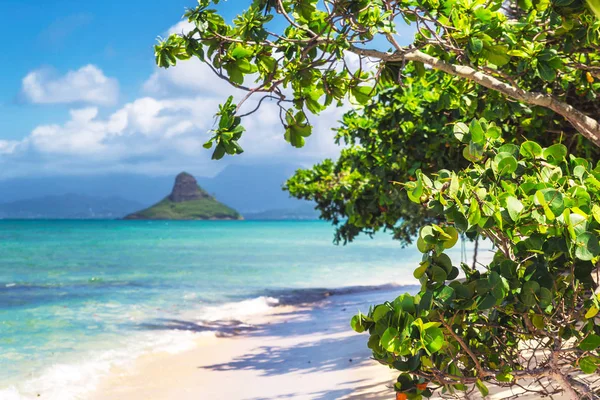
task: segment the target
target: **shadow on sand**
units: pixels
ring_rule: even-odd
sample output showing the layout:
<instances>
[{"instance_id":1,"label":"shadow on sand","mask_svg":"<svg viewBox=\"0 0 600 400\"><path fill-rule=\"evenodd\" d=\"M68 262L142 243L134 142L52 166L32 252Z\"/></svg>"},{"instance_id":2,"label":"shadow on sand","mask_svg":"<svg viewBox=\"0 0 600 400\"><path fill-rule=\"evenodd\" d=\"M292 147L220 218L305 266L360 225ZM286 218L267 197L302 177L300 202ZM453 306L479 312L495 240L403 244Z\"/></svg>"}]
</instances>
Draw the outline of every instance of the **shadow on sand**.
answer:
<instances>
[{"instance_id":1,"label":"shadow on sand","mask_svg":"<svg viewBox=\"0 0 600 400\"><path fill-rule=\"evenodd\" d=\"M349 320L356 311L365 307L365 297L358 301L352 296L341 296L332 301L328 300L314 304L310 307L299 307L294 310L284 309L274 313L270 323L254 326L245 324L240 321L189 321L177 319L158 319L139 325L139 329L160 330L181 330L197 332L215 331L224 336L242 335L261 338L260 345L223 363L197 366L199 370L222 371L257 371L259 376L282 377L287 374L316 374L348 370L373 363L370 352L366 347L365 335L351 334ZM370 380L332 382L331 389L310 391L310 387L303 386L294 391L294 386L284 389L291 390L271 397L244 397L245 400L297 399L326 400L340 399L353 400L380 400L393 398L394 393L389 380L376 383ZM292 337L294 345L285 343ZM274 338L277 345L269 344Z\"/></svg>"}]
</instances>

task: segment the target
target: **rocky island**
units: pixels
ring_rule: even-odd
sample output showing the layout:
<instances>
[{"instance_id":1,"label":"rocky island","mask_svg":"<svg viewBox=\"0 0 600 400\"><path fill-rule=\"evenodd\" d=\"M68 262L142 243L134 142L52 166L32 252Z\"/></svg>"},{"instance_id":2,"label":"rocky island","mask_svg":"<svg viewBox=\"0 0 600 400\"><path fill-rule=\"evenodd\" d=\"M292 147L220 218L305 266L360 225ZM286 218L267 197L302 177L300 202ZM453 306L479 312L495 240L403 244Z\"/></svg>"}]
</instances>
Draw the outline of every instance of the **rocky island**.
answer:
<instances>
[{"instance_id":1,"label":"rocky island","mask_svg":"<svg viewBox=\"0 0 600 400\"><path fill-rule=\"evenodd\" d=\"M177 175L173 189L171 194L156 204L146 209L128 215L123 219L132 220L239 220L243 218L237 211L221 203L201 188L194 177L186 172L183 172Z\"/></svg>"}]
</instances>

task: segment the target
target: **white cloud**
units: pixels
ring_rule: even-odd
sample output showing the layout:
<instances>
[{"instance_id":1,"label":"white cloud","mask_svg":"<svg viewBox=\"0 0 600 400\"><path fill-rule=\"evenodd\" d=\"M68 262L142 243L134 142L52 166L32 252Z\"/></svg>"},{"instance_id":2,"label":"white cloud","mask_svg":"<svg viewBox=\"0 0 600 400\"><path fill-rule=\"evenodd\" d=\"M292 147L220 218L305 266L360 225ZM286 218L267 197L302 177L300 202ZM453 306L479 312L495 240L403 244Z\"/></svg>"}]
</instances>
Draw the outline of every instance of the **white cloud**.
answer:
<instances>
[{"instance_id":1,"label":"white cloud","mask_svg":"<svg viewBox=\"0 0 600 400\"><path fill-rule=\"evenodd\" d=\"M215 96L221 98L225 94L234 93L235 89L226 81L216 76L212 70L198 59L194 58L183 62L179 62L177 66L166 69L157 69L143 85L143 89L145 93L157 96L172 96L178 93L200 93L206 96Z\"/></svg>"},{"instance_id":2,"label":"white cloud","mask_svg":"<svg viewBox=\"0 0 600 400\"><path fill-rule=\"evenodd\" d=\"M189 22L186 20L182 20L175 25L168 29L167 33L168 35L173 34L186 34L191 31L195 27L193 23Z\"/></svg>"},{"instance_id":3,"label":"white cloud","mask_svg":"<svg viewBox=\"0 0 600 400\"><path fill-rule=\"evenodd\" d=\"M18 141L8 140L0 140L0 154L12 154L21 146L22 142Z\"/></svg>"},{"instance_id":4,"label":"white cloud","mask_svg":"<svg viewBox=\"0 0 600 400\"><path fill-rule=\"evenodd\" d=\"M274 101L265 100L258 111L244 119L243 123L246 128L241 144L245 151L241 156L229 156L218 162L210 160L212 151L203 148L215 123L214 116L219 106L230 94L239 101L246 93L233 87L219 78L205 65L198 60L190 60L168 69L156 69L142 87L144 95L107 113L98 109L100 96L86 93L85 84L73 85L75 81L88 83L87 74L105 76L97 67L89 66L52 80L44 73L35 72L26 77L22 89L34 103L50 102L50 98L64 102L91 102L92 106L71 108L66 122L40 125L21 141L0 142L0 162L10 157L24 172L37 168L51 173L136 172L168 174L187 169L202 175L212 175L230 163L287 163L307 166L326 157L336 157L340 150L333 140L332 127L337 126L346 108L329 108L319 116L309 116L314 127L312 136L308 138L304 148L296 149L284 140L284 130L279 117L279 110ZM252 96L243 107L242 113L256 108L260 97ZM186 23L179 23L171 32L186 31ZM80 87L76 97L66 88ZM30 167L25 167L27 157L30 161ZM353 66L357 60L348 59Z\"/></svg>"},{"instance_id":5,"label":"white cloud","mask_svg":"<svg viewBox=\"0 0 600 400\"><path fill-rule=\"evenodd\" d=\"M159 99L148 97L141 98L125 105L105 118L99 117L98 107L91 107L71 110L69 120L63 124L42 125L35 128L29 137L24 140L36 151L47 154L60 154L73 156L99 158L117 158L143 154L158 154L168 151L172 151L187 154L200 152L211 154L200 147L209 137L208 131L214 126L214 115L217 110L218 104L214 99L201 96L191 97ZM295 150L283 139L283 128L280 122L277 108L273 105L265 102L257 112L245 118L244 123L246 131L241 143L246 150L248 158L269 157L285 159L294 159L306 158L308 153L313 158L321 156L333 156L336 152L330 129L342 115L343 109L333 109L325 111L321 117L313 117L316 132L308 141L307 149ZM257 100L250 100L247 108L254 108Z\"/></svg>"},{"instance_id":6,"label":"white cloud","mask_svg":"<svg viewBox=\"0 0 600 400\"><path fill-rule=\"evenodd\" d=\"M97 154L106 148L104 141L110 136L120 134L124 126L123 121L119 121L119 116L113 117L106 121L101 121L97 120L98 110L95 106L87 108L71 110L70 113L71 119L63 125L44 125L36 127L32 132L30 136L29 141L35 148L44 153L78 154L84 156L90 154Z\"/></svg>"},{"instance_id":7,"label":"white cloud","mask_svg":"<svg viewBox=\"0 0 600 400\"><path fill-rule=\"evenodd\" d=\"M22 93L29 102L39 104L76 103L85 103L97 105L114 105L118 99L119 86L116 79L106 77L101 69L91 64L74 71L68 71L64 76L57 76L56 71L46 68L40 69L30 72L22 81Z\"/></svg>"}]
</instances>

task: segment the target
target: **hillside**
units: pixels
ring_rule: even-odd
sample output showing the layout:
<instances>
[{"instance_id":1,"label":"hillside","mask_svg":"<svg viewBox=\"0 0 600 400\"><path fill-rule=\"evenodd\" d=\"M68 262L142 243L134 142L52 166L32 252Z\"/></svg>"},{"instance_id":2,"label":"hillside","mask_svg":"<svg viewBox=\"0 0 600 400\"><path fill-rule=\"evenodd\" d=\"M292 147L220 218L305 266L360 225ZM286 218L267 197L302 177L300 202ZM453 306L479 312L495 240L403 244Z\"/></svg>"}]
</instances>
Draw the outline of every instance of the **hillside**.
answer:
<instances>
[{"instance_id":1,"label":"hillside","mask_svg":"<svg viewBox=\"0 0 600 400\"><path fill-rule=\"evenodd\" d=\"M125 219L132 220L235 220L242 219L241 215L235 210L219 202L205 191L198 185L196 180L192 175L182 172L176 178L171 194L153 206L126 216Z\"/></svg>"}]
</instances>

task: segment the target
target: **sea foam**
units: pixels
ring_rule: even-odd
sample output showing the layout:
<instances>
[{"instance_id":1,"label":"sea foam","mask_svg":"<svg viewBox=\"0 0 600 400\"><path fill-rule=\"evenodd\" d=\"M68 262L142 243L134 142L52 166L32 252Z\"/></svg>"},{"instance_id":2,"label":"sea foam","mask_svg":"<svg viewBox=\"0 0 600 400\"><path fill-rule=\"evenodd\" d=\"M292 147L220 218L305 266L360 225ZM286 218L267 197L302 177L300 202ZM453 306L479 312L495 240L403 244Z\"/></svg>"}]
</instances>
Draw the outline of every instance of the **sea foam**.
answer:
<instances>
[{"instance_id":1,"label":"sea foam","mask_svg":"<svg viewBox=\"0 0 600 400\"><path fill-rule=\"evenodd\" d=\"M197 344L197 339L202 335L218 335L223 327L246 326L241 320L251 316L258 315L268 312L270 308L279 305L279 299L262 296L255 298L212 306L204 306L188 313L188 317L195 316L194 321L187 325L182 325L181 329L166 324L163 330L159 329L149 332L131 334L111 350L101 351L93 351L79 355L78 359L87 361L68 363L57 363L46 368L39 375L5 388L0 388L0 400L36 400L41 397L47 400L78 400L83 399L97 388L103 378L107 377L113 368L126 369L132 367L136 359L143 354L163 352L175 354L193 349ZM207 329L189 329L188 326L207 327Z\"/></svg>"}]
</instances>

